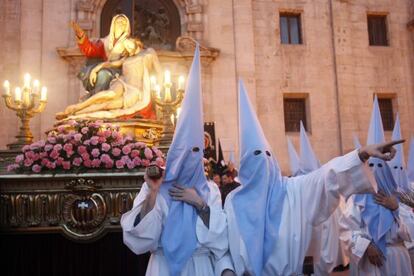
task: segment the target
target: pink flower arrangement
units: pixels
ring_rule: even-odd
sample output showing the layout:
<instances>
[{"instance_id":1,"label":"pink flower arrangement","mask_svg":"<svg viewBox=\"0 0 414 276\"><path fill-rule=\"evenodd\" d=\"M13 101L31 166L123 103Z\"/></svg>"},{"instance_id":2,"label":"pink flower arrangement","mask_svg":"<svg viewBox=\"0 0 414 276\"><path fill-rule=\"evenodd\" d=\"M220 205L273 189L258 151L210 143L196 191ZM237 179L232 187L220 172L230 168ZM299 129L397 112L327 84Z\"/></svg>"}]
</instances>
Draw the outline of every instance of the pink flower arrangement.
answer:
<instances>
[{"instance_id":1,"label":"pink flower arrangement","mask_svg":"<svg viewBox=\"0 0 414 276\"><path fill-rule=\"evenodd\" d=\"M106 169L131 170L146 167L153 163L159 166L164 166L165 160L161 151L155 147L149 147L145 143L136 141L131 136L124 136L115 125L106 124L101 121L89 122L85 121L81 122L71 121L66 125L61 125L54 131L50 132L45 140L41 140L26 146L22 147L22 154L17 155L14 163L8 166L8 170L12 171L34 173L38 173L50 171L55 172L78 172L85 171L89 169Z\"/></svg>"}]
</instances>

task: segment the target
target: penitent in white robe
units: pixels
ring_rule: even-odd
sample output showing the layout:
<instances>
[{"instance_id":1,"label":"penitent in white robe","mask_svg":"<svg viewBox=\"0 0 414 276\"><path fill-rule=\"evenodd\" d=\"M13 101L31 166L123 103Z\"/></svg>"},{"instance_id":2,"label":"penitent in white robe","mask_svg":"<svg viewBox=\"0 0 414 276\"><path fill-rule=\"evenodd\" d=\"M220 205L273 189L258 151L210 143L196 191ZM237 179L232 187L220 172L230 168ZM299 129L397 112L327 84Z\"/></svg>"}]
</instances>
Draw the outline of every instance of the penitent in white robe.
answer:
<instances>
[{"instance_id":1,"label":"penitent in white robe","mask_svg":"<svg viewBox=\"0 0 414 276\"><path fill-rule=\"evenodd\" d=\"M314 268L314 276L324 276L330 275L334 268L340 265L346 266L350 261L340 240L340 235L339 220L342 214L342 209L341 204L327 220L320 225L314 228L314 232L312 238L311 245L307 255L313 256ZM344 200L341 197L341 203L345 204Z\"/></svg>"},{"instance_id":2,"label":"penitent in white robe","mask_svg":"<svg viewBox=\"0 0 414 276\"><path fill-rule=\"evenodd\" d=\"M377 267L370 263L365 253L372 238L371 237L366 226L361 227L361 212L360 207L354 204L351 197L347 202L347 208L340 220L341 235L341 239L345 244L351 260L350 267L350 275L355 276L407 276L412 275L411 263L407 248L403 245L405 241L411 241L410 235L408 229L398 214L400 210L395 211L395 214L398 219L397 223L394 223L392 227L386 235L387 247L386 260L382 267Z\"/></svg>"},{"instance_id":3,"label":"penitent in white robe","mask_svg":"<svg viewBox=\"0 0 414 276\"><path fill-rule=\"evenodd\" d=\"M141 254L150 251L151 255L146 273L147 276L168 276L169 274L167 263L161 245L161 234L163 230L163 224L168 214L168 206L163 196L158 194L154 208L134 227L134 222L136 217L141 211L142 205L148 194L149 188L145 182L134 201L133 208L122 216L121 221L124 243L136 254ZM227 228L226 216L222 208L221 198L219 190L216 184L208 182L210 192L207 204L210 208L210 215L209 228L206 227L200 218L197 219L196 232L198 241L197 248L190 259L185 266L181 274L183 276L210 276L214 275L214 268L215 260L222 257L228 249ZM221 275L221 271L217 271L217 275Z\"/></svg>"},{"instance_id":4,"label":"penitent in white robe","mask_svg":"<svg viewBox=\"0 0 414 276\"><path fill-rule=\"evenodd\" d=\"M320 168L306 175L288 178L284 177L281 185L285 185L287 192L284 202L278 240L271 256L265 266L262 275L271 276L302 275L303 262L312 237L312 225L318 225L327 219L338 206L340 194L346 198L355 193L372 192L375 184L367 166L360 161L356 150L341 157L335 158ZM246 248L240 235L232 203L232 198L241 188L241 186L229 194L226 200L225 209L227 216L229 231L229 244L232 252L241 252L232 256L233 264L238 276L246 270L251 271ZM228 266L231 260L227 254L217 265ZM254 208L254 202L251 207Z\"/></svg>"}]
</instances>

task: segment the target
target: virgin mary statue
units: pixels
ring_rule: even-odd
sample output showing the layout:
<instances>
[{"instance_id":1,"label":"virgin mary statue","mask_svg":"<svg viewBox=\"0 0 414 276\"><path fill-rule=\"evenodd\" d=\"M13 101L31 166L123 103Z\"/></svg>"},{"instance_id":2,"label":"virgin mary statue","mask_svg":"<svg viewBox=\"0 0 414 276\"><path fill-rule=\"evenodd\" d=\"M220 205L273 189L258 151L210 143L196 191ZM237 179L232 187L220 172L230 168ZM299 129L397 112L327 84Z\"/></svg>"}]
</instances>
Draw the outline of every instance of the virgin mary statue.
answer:
<instances>
[{"instance_id":1,"label":"virgin mary statue","mask_svg":"<svg viewBox=\"0 0 414 276\"><path fill-rule=\"evenodd\" d=\"M107 119L131 117L136 116L147 119L155 119L155 114L151 100L150 79L150 75L155 74L162 80L162 73L161 66L155 51L151 48L143 49L141 41L134 39L128 39L123 43L128 54L126 57L110 62L105 62L97 65L96 69L98 70L109 67L120 66L122 69L122 75L116 75L110 84L109 89L98 92L84 101L80 103L68 106L64 111L56 114L57 120L76 119Z\"/></svg>"}]
</instances>

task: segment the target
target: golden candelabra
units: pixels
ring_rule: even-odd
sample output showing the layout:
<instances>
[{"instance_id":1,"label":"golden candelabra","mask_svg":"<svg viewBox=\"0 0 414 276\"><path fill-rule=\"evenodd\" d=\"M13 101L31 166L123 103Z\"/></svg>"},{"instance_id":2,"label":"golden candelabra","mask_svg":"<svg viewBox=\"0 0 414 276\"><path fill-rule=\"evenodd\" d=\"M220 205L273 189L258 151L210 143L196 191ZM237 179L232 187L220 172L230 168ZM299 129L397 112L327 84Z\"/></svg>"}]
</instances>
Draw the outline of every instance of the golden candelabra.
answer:
<instances>
[{"instance_id":1,"label":"golden candelabra","mask_svg":"<svg viewBox=\"0 0 414 276\"><path fill-rule=\"evenodd\" d=\"M43 111L47 102L47 89L44 85L40 90L40 84L38 80L31 81L31 77L30 74L24 74L24 84L22 88L18 87L14 88L14 94L12 95L9 81L4 81L4 90L3 97L7 107L16 112L16 115L21 119L21 124L18 135L16 136L17 142L8 145L9 149L18 149L27 144L32 143L33 137L29 124L30 120L34 115Z\"/></svg>"},{"instance_id":2,"label":"golden candelabra","mask_svg":"<svg viewBox=\"0 0 414 276\"><path fill-rule=\"evenodd\" d=\"M164 74L164 80L162 85L158 84L155 76L151 76L151 90L153 102L156 104L157 108L161 112L161 116L164 126L164 128L160 142L160 148L167 147L171 144L173 136L175 122L179 115L180 110L180 106L184 96L184 83L185 79L182 75L178 79L178 81L175 85L171 80L171 74L169 70L166 70Z\"/></svg>"}]
</instances>

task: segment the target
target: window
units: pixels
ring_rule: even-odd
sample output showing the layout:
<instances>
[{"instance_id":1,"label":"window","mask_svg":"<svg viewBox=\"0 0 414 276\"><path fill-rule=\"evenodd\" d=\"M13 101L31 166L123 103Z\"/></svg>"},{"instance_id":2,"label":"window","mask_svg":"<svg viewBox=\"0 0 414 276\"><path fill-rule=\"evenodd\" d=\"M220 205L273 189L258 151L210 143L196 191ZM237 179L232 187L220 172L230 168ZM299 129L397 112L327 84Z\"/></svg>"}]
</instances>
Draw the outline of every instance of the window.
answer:
<instances>
[{"instance_id":1,"label":"window","mask_svg":"<svg viewBox=\"0 0 414 276\"><path fill-rule=\"evenodd\" d=\"M284 110L285 132L300 132L300 121L302 121L306 130L308 129L307 125L306 114L306 98L284 98Z\"/></svg>"},{"instance_id":2,"label":"window","mask_svg":"<svg viewBox=\"0 0 414 276\"><path fill-rule=\"evenodd\" d=\"M369 41L369 45L374 46L388 46L387 29L386 18L388 18L384 15L368 15L368 27Z\"/></svg>"},{"instance_id":3,"label":"window","mask_svg":"<svg viewBox=\"0 0 414 276\"><path fill-rule=\"evenodd\" d=\"M392 102L392 98L378 98L378 102L380 110L383 127L385 131L392 131L394 126L393 106Z\"/></svg>"},{"instance_id":4,"label":"window","mask_svg":"<svg viewBox=\"0 0 414 276\"><path fill-rule=\"evenodd\" d=\"M302 44L301 31L301 21L300 14L282 13L280 15L280 31L281 43L284 44Z\"/></svg>"}]
</instances>

